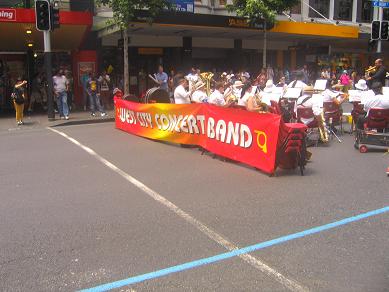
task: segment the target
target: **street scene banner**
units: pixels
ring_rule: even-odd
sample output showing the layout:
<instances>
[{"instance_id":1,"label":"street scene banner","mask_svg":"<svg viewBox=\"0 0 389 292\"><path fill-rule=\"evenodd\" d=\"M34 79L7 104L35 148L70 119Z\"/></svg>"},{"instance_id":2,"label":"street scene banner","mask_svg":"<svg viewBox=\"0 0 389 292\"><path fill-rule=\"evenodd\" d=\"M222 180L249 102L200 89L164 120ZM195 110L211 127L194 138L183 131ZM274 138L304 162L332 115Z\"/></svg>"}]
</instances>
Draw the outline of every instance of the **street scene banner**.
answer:
<instances>
[{"instance_id":1,"label":"street scene banner","mask_svg":"<svg viewBox=\"0 0 389 292\"><path fill-rule=\"evenodd\" d=\"M152 139L187 145L197 145L215 154L247 164L268 173L273 173L275 169L277 147L281 120L279 115L267 113L261 114L249 112L238 109L224 108L206 104L189 104L185 105L167 104L144 104L115 99L115 122L118 129L140 136Z\"/></svg>"}]
</instances>

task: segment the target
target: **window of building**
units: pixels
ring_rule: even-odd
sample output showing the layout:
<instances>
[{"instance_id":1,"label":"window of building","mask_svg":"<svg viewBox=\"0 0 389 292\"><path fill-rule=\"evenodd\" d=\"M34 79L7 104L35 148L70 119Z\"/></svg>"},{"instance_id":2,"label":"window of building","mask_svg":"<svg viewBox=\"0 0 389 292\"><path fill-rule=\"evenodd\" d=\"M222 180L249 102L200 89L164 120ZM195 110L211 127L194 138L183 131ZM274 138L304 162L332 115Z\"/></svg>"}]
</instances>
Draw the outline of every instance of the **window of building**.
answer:
<instances>
[{"instance_id":1,"label":"window of building","mask_svg":"<svg viewBox=\"0 0 389 292\"><path fill-rule=\"evenodd\" d=\"M357 18L357 22L368 23L372 21L373 19L373 13L374 9L370 0L358 0L357 4L358 6Z\"/></svg>"},{"instance_id":2,"label":"window of building","mask_svg":"<svg viewBox=\"0 0 389 292\"><path fill-rule=\"evenodd\" d=\"M321 14L325 16L327 19L329 16L329 14L330 0L310 0L309 3L309 4L312 8L309 9L309 17L318 18L322 18ZM318 11L319 13L315 12Z\"/></svg>"},{"instance_id":3,"label":"window of building","mask_svg":"<svg viewBox=\"0 0 389 292\"><path fill-rule=\"evenodd\" d=\"M351 21L352 19L352 11L353 1L351 0L335 0L334 5L334 19L338 20Z\"/></svg>"}]
</instances>

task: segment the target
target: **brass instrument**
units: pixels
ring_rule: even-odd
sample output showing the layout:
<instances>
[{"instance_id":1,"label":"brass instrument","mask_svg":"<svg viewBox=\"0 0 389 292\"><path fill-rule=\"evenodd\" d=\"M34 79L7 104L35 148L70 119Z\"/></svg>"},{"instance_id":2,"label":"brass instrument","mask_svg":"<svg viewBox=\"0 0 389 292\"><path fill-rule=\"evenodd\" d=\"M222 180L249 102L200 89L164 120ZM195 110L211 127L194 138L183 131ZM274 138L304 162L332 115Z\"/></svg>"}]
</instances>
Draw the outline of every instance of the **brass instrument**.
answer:
<instances>
[{"instance_id":1,"label":"brass instrument","mask_svg":"<svg viewBox=\"0 0 389 292\"><path fill-rule=\"evenodd\" d=\"M365 77L367 78L371 76L371 75L376 73L377 69L377 67L375 66L371 66L365 70Z\"/></svg>"},{"instance_id":2,"label":"brass instrument","mask_svg":"<svg viewBox=\"0 0 389 292\"><path fill-rule=\"evenodd\" d=\"M318 127L320 135L320 138L323 143L327 143L329 141L328 132L325 123L324 113L322 112L320 116L316 116L317 121L318 123Z\"/></svg>"},{"instance_id":3,"label":"brass instrument","mask_svg":"<svg viewBox=\"0 0 389 292\"><path fill-rule=\"evenodd\" d=\"M268 112L269 110L268 105L266 103L262 102L262 96L260 92L258 90L254 95L254 100L256 107L260 108L261 109L257 112L263 113L264 112Z\"/></svg>"},{"instance_id":4,"label":"brass instrument","mask_svg":"<svg viewBox=\"0 0 389 292\"><path fill-rule=\"evenodd\" d=\"M200 74L200 76L203 81L206 85L206 92L207 96L210 96L211 94L211 82L214 75L212 72L204 72Z\"/></svg>"},{"instance_id":5,"label":"brass instrument","mask_svg":"<svg viewBox=\"0 0 389 292\"><path fill-rule=\"evenodd\" d=\"M365 70L365 73L370 74L371 73L375 73L377 69L377 67L375 66L371 66Z\"/></svg>"}]
</instances>

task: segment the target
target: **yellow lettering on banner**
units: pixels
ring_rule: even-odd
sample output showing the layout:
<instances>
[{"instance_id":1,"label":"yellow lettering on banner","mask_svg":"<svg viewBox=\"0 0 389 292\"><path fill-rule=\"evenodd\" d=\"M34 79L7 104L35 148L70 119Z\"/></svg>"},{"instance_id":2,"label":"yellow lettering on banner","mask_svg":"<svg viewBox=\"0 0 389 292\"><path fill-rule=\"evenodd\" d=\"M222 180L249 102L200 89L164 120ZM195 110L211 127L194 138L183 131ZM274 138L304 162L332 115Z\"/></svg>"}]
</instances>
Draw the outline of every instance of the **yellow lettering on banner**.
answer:
<instances>
[{"instance_id":1,"label":"yellow lettering on banner","mask_svg":"<svg viewBox=\"0 0 389 292\"><path fill-rule=\"evenodd\" d=\"M268 153L267 142L267 136L265 132L256 130L254 131L257 135L257 144L260 149L266 154ZM265 138L264 139L263 143L261 145L261 137Z\"/></svg>"}]
</instances>

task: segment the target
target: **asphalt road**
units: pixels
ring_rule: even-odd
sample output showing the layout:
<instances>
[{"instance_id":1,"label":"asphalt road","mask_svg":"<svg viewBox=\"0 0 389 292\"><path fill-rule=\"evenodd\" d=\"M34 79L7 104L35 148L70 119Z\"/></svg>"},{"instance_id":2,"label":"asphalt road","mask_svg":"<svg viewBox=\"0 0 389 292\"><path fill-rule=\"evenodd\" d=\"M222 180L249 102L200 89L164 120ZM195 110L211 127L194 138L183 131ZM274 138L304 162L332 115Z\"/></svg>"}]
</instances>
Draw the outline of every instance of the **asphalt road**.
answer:
<instances>
[{"instance_id":1,"label":"asphalt road","mask_svg":"<svg viewBox=\"0 0 389 292\"><path fill-rule=\"evenodd\" d=\"M345 134L343 143L332 142L329 147L312 148L313 160L307 165L306 176L301 177L297 171L278 171L278 176L272 178L251 168L201 155L199 151L136 137L115 129L112 123L55 127L94 151L97 155L92 155L62 136L43 127L26 128L0 132L1 149L0 188L0 291L73 291L96 286L220 254L228 251L219 241L191 223L193 218L237 247L244 247L389 206L389 179L385 173L389 160L382 152L361 154L353 148L353 137ZM256 264L250 264L243 259L236 257L117 289L117 291L356 291L371 292L389 291L389 212L329 230L269 247L250 253ZM125 179L126 174L132 176L184 211L192 219L179 215ZM124 172L119 173L101 163L101 156ZM257 267L265 263L269 268Z\"/></svg>"}]
</instances>

